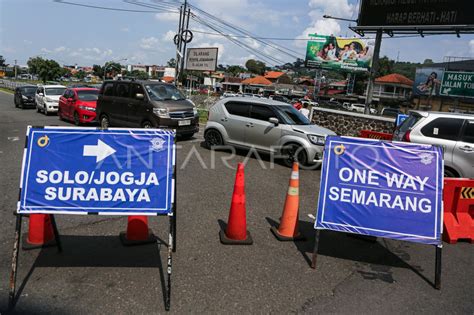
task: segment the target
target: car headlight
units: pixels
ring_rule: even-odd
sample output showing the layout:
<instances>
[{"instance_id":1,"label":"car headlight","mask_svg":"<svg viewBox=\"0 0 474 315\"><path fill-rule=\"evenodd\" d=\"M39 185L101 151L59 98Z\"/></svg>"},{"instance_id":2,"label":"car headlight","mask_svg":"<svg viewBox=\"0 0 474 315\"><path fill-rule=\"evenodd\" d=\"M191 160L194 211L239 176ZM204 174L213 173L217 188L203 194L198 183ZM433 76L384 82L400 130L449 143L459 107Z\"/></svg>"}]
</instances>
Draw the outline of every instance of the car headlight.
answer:
<instances>
[{"instance_id":1,"label":"car headlight","mask_svg":"<svg viewBox=\"0 0 474 315\"><path fill-rule=\"evenodd\" d=\"M325 137L323 136L309 134L308 137L308 138L312 144L319 145L324 145L325 143Z\"/></svg>"},{"instance_id":2,"label":"car headlight","mask_svg":"<svg viewBox=\"0 0 474 315\"><path fill-rule=\"evenodd\" d=\"M22 96L23 101L24 100L28 100L28 97L27 97L23 95Z\"/></svg>"},{"instance_id":3,"label":"car headlight","mask_svg":"<svg viewBox=\"0 0 474 315\"><path fill-rule=\"evenodd\" d=\"M193 109L193 112L194 116L198 116L198 110L195 106Z\"/></svg>"},{"instance_id":4,"label":"car headlight","mask_svg":"<svg viewBox=\"0 0 474 315\"><path fill-rule=\"evenodd\" d=\"M53 102L56 101L52 99L48 97L45 98L46 102Z\"/></svg>"},{"instance_id":5,"label":"car headlight","mask_svg":"<svg viewBox=\"0 0 474 315\"><path fill-rule=\"evenodd\" d=\"M79 107L78 105L79 108L84 110L91 111L95 112L96 110L96 108L87 106L80 105Z\"/></svg>"},{"instance_id":6,"label":"car headlight","mask_svg":"<svg viewBox=\"0 0 474 315\"><path fill-rule=\"evenodd\" d=\"M169 118L169 112L167 108L153 108L153 113L159 117L162 118Z\"/></svg>"}]
</instances>

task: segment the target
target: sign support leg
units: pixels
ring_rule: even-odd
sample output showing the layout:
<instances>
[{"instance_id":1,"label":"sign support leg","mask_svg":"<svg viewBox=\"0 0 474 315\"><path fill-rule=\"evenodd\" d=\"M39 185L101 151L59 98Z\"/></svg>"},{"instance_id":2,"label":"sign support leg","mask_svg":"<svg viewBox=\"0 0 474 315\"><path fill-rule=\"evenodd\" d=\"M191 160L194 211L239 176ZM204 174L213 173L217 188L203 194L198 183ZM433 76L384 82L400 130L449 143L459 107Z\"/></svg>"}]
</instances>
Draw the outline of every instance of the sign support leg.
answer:
<instances>
[{"instance_id":1,"label":"sign support leg","mask_svg":"<svg viewBox=\"0 0 474 315\"><path fill-rule=\"evenodd\" d=\"M14 245L13 249L11 269L10 280L9 301L8 303L9 309L13 309L15 299L16 283L17 272L18 262L19 250L21 233L22 215L17 213L16 218L16 224L14 240Z\"/></svg>"},{"instance_id":2,"label":"sign support leg","mask_svg":"<svg viewBox=\"0 0 474 315\"><path fill-rule=\"evenodd\" d=\"M55 219L54 215L52 213L50 216L53 229L53 230L55 237L58 249L58 252L62 252L62 245L61 243L59 234Z\"/></svg>"},{"instance_id":3,"label":"sign support leg","mask_svg":"<svg viewBox=\"0 0 474 315\"><path fill-rule=\"evenodd\" d=\"M441 289L441 271L442 251L442 244L436 246L436 252L435 271L435 288L439 290Z\"/></svg>"},{"instance_id":4,"label":"sign support leg","mask_svg":"<svg viewBox=\"0 0 474 315\"><path fill-rule=\"evenodd\" d=\"M172 246L173 242L173 225L174 225L173 221L173 216L170 216L169 237L168 251L167 268L167 288L165 304L165 310L168 311L170 310L171 300L171 282L172 262L172 254L173 250Z\"/></svg>"},{"instance_id":5,"label":"sign support leg","mask_svg":"<svg viewBox=\"0 0 474 315\"><path fill-rule=\"evenodd\" d=\"M315 239L313 253L312 257L311 266L312 269L316 269L317 255L319 246L320 230L318 229L316 229L315 234Z\"/></svg>"}]
</instances>

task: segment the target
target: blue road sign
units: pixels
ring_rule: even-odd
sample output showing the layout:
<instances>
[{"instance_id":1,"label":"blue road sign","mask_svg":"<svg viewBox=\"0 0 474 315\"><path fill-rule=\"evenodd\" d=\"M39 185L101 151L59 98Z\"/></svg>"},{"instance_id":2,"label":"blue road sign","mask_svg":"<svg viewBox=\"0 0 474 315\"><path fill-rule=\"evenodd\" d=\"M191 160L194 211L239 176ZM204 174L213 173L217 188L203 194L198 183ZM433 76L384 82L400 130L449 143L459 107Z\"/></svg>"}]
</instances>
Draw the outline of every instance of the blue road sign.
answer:
<instances>
[{"instance_id":1,"label":"blue road sign","mask_svg":"<svg viewBox=\"0 0 474 315\"><path fill-rule=\"evenodd\" d=\"M18 203L18 213L56 213L128 215L134 214L153 215L171 213L174 200L174 170L175 158L174 133L170 131L147 129L118 129L99 130L95 128L77 128L57 127L29 128L27 134L27 142L23 157L20 199Z\"/></svg>"},{"instance_id":2,"label":"blue road sign","mask_svg":"<svg viewBox=\"0 0 474 315\"><path fill-rule=\"evenodd\" d=\"M409 115L403 114L398 114L397 117L396 121L396 125L397 127L401 125L405 119L409 117Z\"/></svg>"},{"instance_id":3,"label":"blue road sign","mask_svg":"<svg viewBox=\"0 0 474 315\"><path fill-rule=\"evenodd\" d=\"M323 163L317 215L315 225L315 229L326 229L429 244L441 244L442 217L443 154L440 147L405 143L394 143L376 140L331 136L327 138Z\"/></svg>"}]
</instances>

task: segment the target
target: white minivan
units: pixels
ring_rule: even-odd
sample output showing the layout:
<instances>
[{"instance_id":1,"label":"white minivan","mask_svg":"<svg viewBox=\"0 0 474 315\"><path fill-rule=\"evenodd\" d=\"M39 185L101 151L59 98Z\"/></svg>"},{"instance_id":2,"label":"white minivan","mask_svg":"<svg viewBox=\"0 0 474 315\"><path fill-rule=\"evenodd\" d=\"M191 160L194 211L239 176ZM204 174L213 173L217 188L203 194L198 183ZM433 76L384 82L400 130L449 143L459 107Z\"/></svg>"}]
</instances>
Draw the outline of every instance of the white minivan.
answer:
<instances>
[{"instance_id":1,"label":"white minivan","mask_svg":"<svg viewBox=\"0 0 474 315\"><path fill-rule=\"evenodd\" d=\"M59 99L66 89L66 87L61 85L39 85L36 91L35 96L35 103L37 112L43 112L46 116L50 113L55 113L58 111L59 103Z\"/></svg>"}]
</instances>

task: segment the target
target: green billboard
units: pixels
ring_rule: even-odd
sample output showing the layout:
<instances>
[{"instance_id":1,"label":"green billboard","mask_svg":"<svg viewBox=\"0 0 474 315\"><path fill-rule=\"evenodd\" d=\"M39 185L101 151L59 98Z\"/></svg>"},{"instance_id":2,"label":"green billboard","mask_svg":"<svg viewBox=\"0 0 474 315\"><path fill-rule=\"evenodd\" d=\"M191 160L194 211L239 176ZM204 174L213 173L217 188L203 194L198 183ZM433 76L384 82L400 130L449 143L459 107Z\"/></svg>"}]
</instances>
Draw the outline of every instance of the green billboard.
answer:
<instances>
[{"instance_id":1,"label":"green billboard","mask_svg":"<svg viewBox=\"0 0 474 315\"><path fill-rule=\"evenodd\" d=\"M474 72L445 71L443 77L440 89L440 95L446 96L459 97L474 98Z\"/></svg>"}]
</instances>

